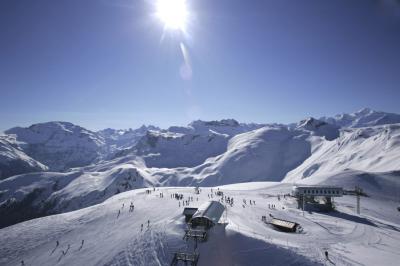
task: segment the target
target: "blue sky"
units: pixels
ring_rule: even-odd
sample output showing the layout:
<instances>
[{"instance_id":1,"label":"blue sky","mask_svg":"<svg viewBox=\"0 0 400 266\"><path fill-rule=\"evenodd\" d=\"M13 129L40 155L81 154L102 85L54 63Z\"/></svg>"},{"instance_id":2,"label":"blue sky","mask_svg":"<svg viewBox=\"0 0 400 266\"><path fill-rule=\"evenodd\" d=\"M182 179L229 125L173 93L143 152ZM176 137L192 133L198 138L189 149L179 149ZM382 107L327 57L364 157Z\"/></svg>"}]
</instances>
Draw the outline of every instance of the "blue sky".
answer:
<instances>
[{"instance_id":1,"label":"blue sky","mask_svg":"<svg viewBox=\"0 0 400 266\"><path fill-rule=\"evenodd\" d=\"M384 111L400 113L400 8L397 0L339 0L335 1L321 0L187 0L191 18L185 35L174 30L163 33L163 24L154 16L155 10L152 0L2 0L0 6L0 131L15 126L55 120L69 121L91 129L137 127L143 124L153 124L165 127L172 125L184 125L195 119L209 120L231 118L244 122L295 122L307 116L317 117L355 111L365 106ZM193 74L191 79L182 79L180 72L183 61L180 45L181 41L187 49Z\"/></svg>"}]
</instances>

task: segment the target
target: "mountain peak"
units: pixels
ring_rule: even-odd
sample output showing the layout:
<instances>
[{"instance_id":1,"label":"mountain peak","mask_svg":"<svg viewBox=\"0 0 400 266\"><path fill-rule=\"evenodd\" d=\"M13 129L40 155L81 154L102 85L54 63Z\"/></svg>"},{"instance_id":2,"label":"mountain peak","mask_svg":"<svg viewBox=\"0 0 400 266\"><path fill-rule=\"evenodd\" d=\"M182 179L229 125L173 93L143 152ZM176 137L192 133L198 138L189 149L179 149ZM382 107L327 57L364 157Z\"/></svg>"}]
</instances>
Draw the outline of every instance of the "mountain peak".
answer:
<instances>
[{"instance_id":1,"label":"mountain peak","mask_svg":"<svg viewBox=\"0 0 400 266\"><path fill-rule=\"evenodd\" d=\"M367 107L365 107L361 109L354 113L356 114L363 115L367 115L375 112L377 112Z\"/></svg>"},{"instance_id":2,"label":"mountain peak","mask_svg":"<svg viewBox=\"0 0 400 266\"><path fill-rule=\"evenodd\" d=\"M320 118L320 120L342 127L353 128L357 128L375 126L381 125L390 124L400 123L400 116L399 114L383 112L381 111L376 111L369 108L363 108L351 114L346 114L346 113L334 116L335 117L324 117Z\"/></svg>"},{"instance_id":3,"label":"mountain peak","mask_svg":"<svg viewBox=\"0 0 400 266\"><path fill-rule=\"evenodd\" d=\"M223 119L221 120L214 120L210 121L196 120L190 123L189 126L196 127L200 126L213 127L236 127L240 125L239 122L234 119Z\"/></svg>"}]
</instances>

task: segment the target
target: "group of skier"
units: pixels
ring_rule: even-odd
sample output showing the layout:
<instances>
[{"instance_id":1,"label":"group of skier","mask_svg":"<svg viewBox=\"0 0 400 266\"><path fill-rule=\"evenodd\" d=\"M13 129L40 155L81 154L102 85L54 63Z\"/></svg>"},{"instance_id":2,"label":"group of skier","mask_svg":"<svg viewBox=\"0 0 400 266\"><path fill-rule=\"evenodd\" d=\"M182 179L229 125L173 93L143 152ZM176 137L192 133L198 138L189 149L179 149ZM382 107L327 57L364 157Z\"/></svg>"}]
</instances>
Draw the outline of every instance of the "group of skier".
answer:
<instances>
[{"instance_id":1,"label":"group of skier","mask_svg":"<svg viewBox=\"0 0 400 266\"><path fill-rule=\"evenodd\" d=\"M147 228L151 227L150 226L150 220L148 220L147 223ZM143 224L141 224L141 231L143 231Z\"/></svg>"}]
</instances>

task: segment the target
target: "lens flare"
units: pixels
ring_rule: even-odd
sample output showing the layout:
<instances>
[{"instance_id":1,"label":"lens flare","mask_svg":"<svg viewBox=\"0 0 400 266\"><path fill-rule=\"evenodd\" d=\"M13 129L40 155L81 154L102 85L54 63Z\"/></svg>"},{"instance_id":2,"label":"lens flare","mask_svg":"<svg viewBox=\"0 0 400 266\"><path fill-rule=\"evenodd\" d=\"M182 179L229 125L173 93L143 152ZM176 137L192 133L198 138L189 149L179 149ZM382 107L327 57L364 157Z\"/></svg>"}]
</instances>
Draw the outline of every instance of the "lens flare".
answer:
<instances>
[{"instance_id":1,"label":"lens flare","mask_svg":"<svg viewBox=\"0 0 400 266\"><path fill-rule=\"evenodd\" d=\"M157 0L156 9L157 9L156 14L158 18L162 21L167 29L180 30L184 31L187 23L188 16L188 12L186 4L186 0Z\"/></svg>"}]
</instances>

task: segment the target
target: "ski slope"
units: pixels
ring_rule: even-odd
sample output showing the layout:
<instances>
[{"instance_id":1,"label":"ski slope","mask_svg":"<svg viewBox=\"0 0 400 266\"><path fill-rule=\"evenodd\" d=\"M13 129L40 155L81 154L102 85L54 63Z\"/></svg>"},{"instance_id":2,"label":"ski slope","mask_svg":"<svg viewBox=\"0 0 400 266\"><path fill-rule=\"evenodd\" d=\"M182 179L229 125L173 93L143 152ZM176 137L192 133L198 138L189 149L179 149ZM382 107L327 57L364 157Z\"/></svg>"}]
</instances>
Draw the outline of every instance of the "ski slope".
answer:
<instances>
[{"instance_id":1,"label":"ski slope","mask_svg":"<svg viewBox=\"0 0 400 266\"><path fill-rule=\"evenodd\" d=\"M226 214L222 216L219 224L210 230L208 241L199 244L198 250L200 254L199 265L390 265L396 265L400 258L400 215L397 211L395 199L382 199L372 196L361 200L361 215L354 214L355 197L349 195L336 200L337 211L329 213L303 213L295 208L295 202L291 197L279 200L276 196L290 192L292 185L275 182L258 182L252 183L235 184L218 187L227 196L235 198L233 206L228 206ZM194 194L194 187L165 187L152 189L151 195L146 193L144 188L118 194L100 204L71 212L35 219L0 229L0 265L20 265L22 260L27 265L170 265L173 251L184 250L192 245L182 240L185 227L182 203L170 197L171 193L182 193L185 200L191 195L194 199L189 206L197 206L210 199L211 189L215 192L217 188L203 187L199 195ZM261 221L261 215L270 215L297 222L304 228L303 233L285 233L277 231ZM129 206L132 201L135 206L134 211L129 213ZM324 250L329 250L329 263L324 256ZM269 209L267 204L276 204L276 209ZM249 200L255 201L255 204L249 204ZM56 248L56 240L61 244ZM213 200L220 199L213 195ZM141 224L145 226L141 232ZM150 226L146 227L149 219ZM165 194L162 199L160 193Z\"/></svg>"}]
</instances>

